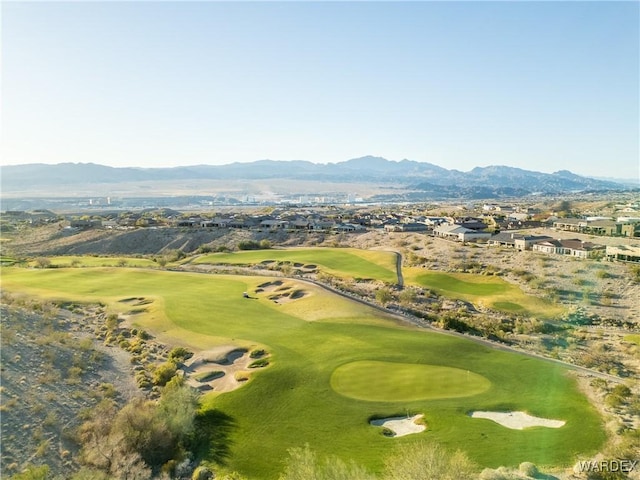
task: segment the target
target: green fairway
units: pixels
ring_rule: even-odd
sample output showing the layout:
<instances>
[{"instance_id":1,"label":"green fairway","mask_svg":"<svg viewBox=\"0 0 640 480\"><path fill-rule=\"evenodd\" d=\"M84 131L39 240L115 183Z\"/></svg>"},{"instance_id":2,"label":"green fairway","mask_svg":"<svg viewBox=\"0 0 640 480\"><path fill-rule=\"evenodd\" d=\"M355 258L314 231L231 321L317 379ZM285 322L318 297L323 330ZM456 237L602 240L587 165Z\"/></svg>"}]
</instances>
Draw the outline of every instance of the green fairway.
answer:
<instances>
[{"instance_id":1,"label":"green fairway","mask_svg":"<svg viewBox=\"0 0 640 480\"><path fill-rule=\"evenodd\" d=\"M289 262L293 264L308 265L315 265L325 272L342 277L375 279L391 283L397 283L396 256L393 252L354 249L350 248L307 248L295 249L275 249L244 251L233 253L219 253L201 256L193 260L193 264L232 264L251 265L271 261Z\"/></svg>"},{"instance_id":2,"label":"green fairway","mask_svg":"<svg viewBox=\"0 0 640 480\"><path fill-rule=\"evenodd\" d=\"M428 288L444 296L465 300L478 305L483 305L493 309L510 313L517 313L526 314L543 318L551 318L562 313L562 308L545 300L526 294L518 287L509 283L498 277L464 273L446 273L434 271L428 271L418 268L406 268L403 273L406 283Z\"/></svg>"},{"instance_id":3,"label":"green fairway","mask_svg":"<svg viewBox=\"0 0 640 480\"><path fill-rule=\"evenodd\" d=\"M404 326L372 309L303 282L273 278L213 275L134 268L81 268L27 269L5 267L1 278L3 290L51 299L104 302L109 311L128 312L135 305L142 305L132 320L162 340L196 349L210 349L218 345L234 345L248 349L265 348L270 354L268 367L254 371L246 384L233 392L203 396L203 408L227 419L226 427L216 430L229 448L226 465L253 479L276 479L289 449L307 444L321 455L336 455L379 472L392 445L430 439L452 450L462 449L481 466L517 465L525 460L540 465L570 465L578 454L592 454L603 442L604 434L600 419L562 366L513 353L493 349L465 339ZM557 429L535 428L518 431L467 416L473 410L503 411L520 410L536 416L567 421L565 426ZM372 418L407 412L424 413L428 431L395 439L386 438L367 422ZM375 383L380 396L365 394L367 378ZM296 290L300 295L279 296ZM253 298L243 298L243 292L249 292Z\"/></svg>"},{"instance_id":4,"label":"green fairway","mask_svg":"<svg viewBox=\"0 0 640 480\"><path fill-rule=\"evenodd\" d=\"M440 399L470 396L486 391L491 385L487 379L468 370L432 365L409 364L373 361L360 361L346 364L339 367L333 373L331 380L331 385L334 390L343 395L360 400L388 402L397 402L432 399Z\"/></svg>"}]
</instances>

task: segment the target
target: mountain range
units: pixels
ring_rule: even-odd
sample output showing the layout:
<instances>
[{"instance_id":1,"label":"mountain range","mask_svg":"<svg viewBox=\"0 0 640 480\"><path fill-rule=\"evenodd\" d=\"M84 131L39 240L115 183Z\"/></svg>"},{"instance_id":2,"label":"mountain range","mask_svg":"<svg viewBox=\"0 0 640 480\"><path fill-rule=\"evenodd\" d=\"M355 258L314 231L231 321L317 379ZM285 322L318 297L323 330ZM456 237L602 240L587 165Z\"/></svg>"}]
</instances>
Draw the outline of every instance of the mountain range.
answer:
<instances>
[{"instance_id":1,"label":"mountain range","mask_svg":"<svg viewBox=\"0 0 640 480\"><path fill-rule=\"evenodd\" d=\"M468 172L445 168L429 163L409 160L391 161L381 157L367 156L336 163L320 164L300 160L290 161L261 160L248 163L233 163L225 165L201 165L167 168L118 168L90 163L28 164L2 167L1 185L4 192L23 190L26 184L31 190L91 183L114 184L128 182L186 180L191 179L232 180L257 180L282 179L387 184L422 193L427 198L496 198L508 196L522 196L530 194L555 194L574 191L591 191L624 190L630 187L620 183L580 176L563 169L550 174L504 166L477 167Z\"/></svg>"}]
</instances>

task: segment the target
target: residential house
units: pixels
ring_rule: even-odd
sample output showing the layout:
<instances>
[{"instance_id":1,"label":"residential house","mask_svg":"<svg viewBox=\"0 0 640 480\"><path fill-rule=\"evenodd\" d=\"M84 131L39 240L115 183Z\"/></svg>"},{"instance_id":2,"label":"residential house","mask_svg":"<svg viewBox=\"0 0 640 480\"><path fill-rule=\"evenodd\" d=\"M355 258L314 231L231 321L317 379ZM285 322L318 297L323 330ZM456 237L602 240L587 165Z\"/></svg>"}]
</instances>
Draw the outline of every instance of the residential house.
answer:
<instances>
[{"instance_id":1,"label":"residential house","mask_svg":"<svg viewBox=\"0 0 640 480\"><path fill-rule=\"evenodd\" d=\"M607 260L611 261L636 262L640 262L640 245L620 245L616 246L607 246L605 254Z\"/></svg>"},{"instance_id":2,"label":"residential house","mask_svg":"<svg viewBox=\"0 0 640 480\"><path fill-rule=\"evenodd\" d=\"M579 232L583 231L583 229L587 227L588 222L584 219L572 218L564 218L562 219L558 219L553 222L553 226L557 229L566 231Z\"/></svg>"},{"instance_id":3,"label":"residential house","mask_svg":"<svg viewBox=\"0 0 640 480\"><path fill-rule=\"evenodd\" d=\"M413 222L406 223L389 223L384 226L386 232L425 232L429 230L429 228L425 223Z\"/></svg>"},{"instance_id":4,"label":"residential house","mask_svg":"<svg viewBox=\"0 0 640 480\"><path fill-rule=\"evenodd\" d=\"M538 251L543 253L552 254L568 255L580 258L591 258L597 255L597 253L604 253L605 249L604 245L597 245L590 242L585 242L579 239L557 240L552 239L536 243L532 247L533 251Z\"/></svg>"},{"instance_id":5,"label":"residential house","mask_svg":"<svg viewBox=\"0 0 640 480\"><path fill-rule=\"evenodd\" d=\"M520 251L527 250L531 250L534 244L550 240L553 238L546 236L541 236L527 235L511 232L502 232L492 236L488 242L489 245L510 247Z\"/></svg>"},{"instance_id":6,"label":"residential house","mask_svg":"<svg viewBox=\"0 0 640 480\"><path fill-rule=\"evenodd\" d=\"M315 221L312 221L309 226L309 229L315 231L330 231L333 227L335 224L335 222L328 220L319 220Z\"/></svg>"},{"instance_id":7,"label":"residential house","mask_svg":"<svg viewBox=\"0 0 640 480\"><path fill-rule=\"evenodd\" d=\"M435 227L433 231L435 236L464 242L491 238L491 233L487 232L482 232L471 229L455 224L444 224Z\"/></svg>"},{"instance_id":8,"label":"residential house","mask_svg":"<svg viewBox=\"0 0 640 480\"><path fill-rule=\"evenodd\" d=\"M271 230L280 230L288 228L289 224L289 222L288 221L272 219L268 219L266 220L262 220L260 223L260 227L264 228L268 228Z\"/></svg>"},{"instance_id":9,"label":"residential house","mask_svg":"<svg viewBox=\"0 0 640 480\"><path fill-rule=\"evenodd\" d=\"M362 225L350 223L343 223L341 224L337 224L332 227L332 231L343 233L350 232L361 231L366 229Z\"/></svg>"}]
</instances>

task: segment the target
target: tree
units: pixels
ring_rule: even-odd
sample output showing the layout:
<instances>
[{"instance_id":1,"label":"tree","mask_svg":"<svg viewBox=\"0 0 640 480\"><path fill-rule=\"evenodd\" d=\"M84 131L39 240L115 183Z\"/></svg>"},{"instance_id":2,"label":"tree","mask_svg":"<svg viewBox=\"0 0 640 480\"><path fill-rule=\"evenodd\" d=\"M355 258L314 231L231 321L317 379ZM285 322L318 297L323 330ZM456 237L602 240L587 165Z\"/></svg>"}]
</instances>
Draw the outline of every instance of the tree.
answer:
<instances>
[{"instance_id":1,"label":"tree","mask_svg":"<svg viewBox=\"0 0 640 480\"><path fill-rule=\"evenodd\" d=\"M84 423L79 429L78 436L82 446L80 457L81 462L108 472L110 471L118 450L123 442L121 437L112 435L112 431L113 421L117 414L117 405L111 400L105 399L96 406L92 413L91 418Z\"/></svg>"},{"instance_id":2,"label":"tree","mask_svg":"<svg viewBox=\"0 0 640 480\"><path fill-rule=\"evenodd\" d=\"M123 407L113 422L112 434L123 436L124 447L123 451L127 453L137 453L150 467L159 467L171 459L178 450L174 436L164 421L157 413L154 403L140 398L136 398ZM126 464L134 462L130 458Z\"/></svg>"},{"instance_id":3,"label":"tree","mask_svg":"<svg viewBox=\"0 0 640 480\"><path fill-rule=\"evenodd\" d=\"M156 415L163 419L171 433L178 441L182 443L194 433L194 424L198 406L198 396L197 392L186 384L182 378L174 376L166 385L162 392L162 394L156 410Z\"/></svg>"}]
</instances>

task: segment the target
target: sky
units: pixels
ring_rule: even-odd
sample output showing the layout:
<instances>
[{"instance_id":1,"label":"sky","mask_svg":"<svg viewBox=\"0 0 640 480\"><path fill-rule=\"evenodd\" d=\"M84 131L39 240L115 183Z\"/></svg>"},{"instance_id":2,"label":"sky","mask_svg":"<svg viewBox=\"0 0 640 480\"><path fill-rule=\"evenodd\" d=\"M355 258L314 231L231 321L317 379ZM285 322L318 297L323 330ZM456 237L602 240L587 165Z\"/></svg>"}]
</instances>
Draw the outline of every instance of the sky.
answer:
<instances>
[{"instance_id":1,"label":"sky","mask_svg":"<svg viewBox=\"0 0 640 480\"><path fill-rule=\"evenodd\" d=\"M3 1L1 8L1 164L82 162L116 166L161 167L273 160L306 160L319 163L338 162L367 155L381 156L391 160L409 159L467 171L477 166L505 165L550 173L564 168L580 175L640 179L640 39L640 3L635 1L515 1L345 2L183 2Z\"/></svg>"}]
</instances>

